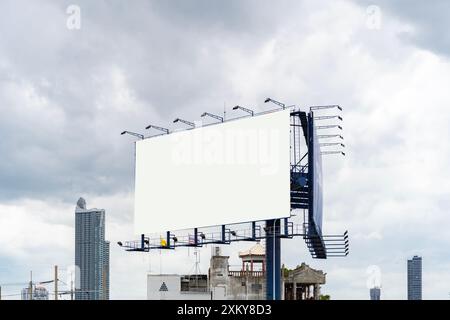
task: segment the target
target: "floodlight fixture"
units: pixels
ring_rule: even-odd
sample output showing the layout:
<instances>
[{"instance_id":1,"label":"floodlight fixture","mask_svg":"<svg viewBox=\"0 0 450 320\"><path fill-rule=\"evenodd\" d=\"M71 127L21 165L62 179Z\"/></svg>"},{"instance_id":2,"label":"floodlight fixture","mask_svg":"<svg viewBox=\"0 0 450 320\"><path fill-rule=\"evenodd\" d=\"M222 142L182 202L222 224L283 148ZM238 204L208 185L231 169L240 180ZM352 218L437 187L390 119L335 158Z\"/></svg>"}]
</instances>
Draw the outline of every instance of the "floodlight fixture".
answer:
<instances>
[{"instance_id":1,"label":"floodlight fixture","mask_svg":"<svg viewBox=\"0 0 450 320\"><path fill-rule=\"evenodd\" d=\"M334 143L320 143L320 145L321 147L336 146L338 145L344 148L345 148L345 144L338 142Z\"/></svg>"},{"instance_id":2,"label":"floodlight fixture","mask_svg":"<svg viewBox=\"0 0 450 320\"><path fill-rule=\"evenodd\" d=\"M311 105L310 110L316 110L331 109L336 108L341 111L342 111L342 107L341 107L338 105L326 105L322 106L312 106Z\"/></svg>"},{"instance_id":3,"label":"floodlight fixture","mask_svg":"<svg viewBox=\"0 0 450 320\"><path fill-rule=\"evenodd\" d=\"M335 115L331 115L333 116L322 116L314 117L314 120L321 120L336 119L336 118L340 120L341 121L343 121L343 118L341 116Z\"/></svg>"},{"instance_id":4,"label":"floodlight fixture","mask_svg":"<svg viewBox=\"0 0 450 320\"><path fill-rule=\"evenodd\" d=\"M195 128L195 124L191 122L178 118L177 118L172 122L174 123L181 122L194 128Z\"/></svg>"},{"instance_id":5,"label":"floodlight fixture","mask_svg":"<svg viewBox=\"0 0 450 320\"><path fill-rule=\"evenodd\" d=\"M123 246L123 244L120 240L119 242L116 243L121 247Z\"/></svg>"},{"instance_id":6,"label":"floodlight fixture","mask_svg":"<svg viewBox=\"0 0 450 320\"><path fill-rule=\"evenodd\" d=\"M169 134L169 129L157 126L152 125L148 125L145 129L147 130L151 128L161 131L166 132L164 133Z\"/></svg>"},{"instance_id":7,"label":"floodlight fixture","mask_svg":"<svg viewBox=\"0 0 450 320\"><path fill-rule=\"evenodd\" d=\"M141 139L144 139L144 135L137 133L129 131L124 131L120 133L122 134L121 135L129 134L130 135L137 137Z\"/></svg>"},{"instance_id":8,"label":"floodlight fixture","mask_svg":"<svg viewBox=\"0 0 450 320\"><path fill-rule=\"evenodd\" d=\"M238 105L236 105L236 106L231 109L233 110L237 110L239 109L250 114L252 115L250 116L254 116L254 111L250 109L242 107Z\"/></svg>"},{"instance_id":9,"label":"floodlight fixture","mask_svg":"<svg viewBox=\"0 0 450 320\"><path fill-rule=\"evenodd\" d=\"M200 116L203 117L208 116L220 121L220 122L224 122L224 118L220 116L206 112L205 112Z\"/></svg>"},{"instance_id":10,"label":"floodlight fixture","mask_svg":"<svg viewBox=\"0 0 450 320\"><path fill-rule=\"evenodd\" d=\"M332 138L337 137L343 140L344 139L342 135L336 134L332 134L334 135L320 135L316 136L320 139L323 138Z\"/></svg>"},{"instance_id":11,"label":"floodlight fixture","mask_svg":"<svg viewBox=\"0 0 450 320\"><path fill-rule=\"evenodd\" d=\"M338 125L327 125L325 126L316 126L316 129L325 129L338 128L339 130L343 130L342 126Z\"/></svg>"},{"instance_id":12,"label":"floodlight fixture","mask_svg":"<svg viewBox=\"0 0 450 320\"><path fill-rule=\"evenodd\" d=\"M345 156L345 153L341 151L325 151L321 152L321 155L326 155L337 154L341 154L341 155Z\"/></svg>"},{"instance_id":13,"label":"floodlight fixture","mask_svg":"<svg viewBox=\"0 0 450 320\"><path fill-rule=\"evenodd\" d=\"M285 108L285 104L278 101L270 98L265 98L267 99L263 102L266 103L271 102L283 108L284 110Z\"/></svg>"}]
</instances>

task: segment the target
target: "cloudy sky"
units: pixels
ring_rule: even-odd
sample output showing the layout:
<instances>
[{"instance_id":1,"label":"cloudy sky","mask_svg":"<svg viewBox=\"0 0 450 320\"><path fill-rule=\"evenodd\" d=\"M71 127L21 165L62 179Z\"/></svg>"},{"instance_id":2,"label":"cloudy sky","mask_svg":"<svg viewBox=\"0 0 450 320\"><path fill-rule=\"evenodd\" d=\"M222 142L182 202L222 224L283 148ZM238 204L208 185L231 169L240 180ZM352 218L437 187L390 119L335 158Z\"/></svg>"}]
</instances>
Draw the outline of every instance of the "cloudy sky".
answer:
<instances>
[{"instance_id":1,"label":"cloudy sky","mask_svg":"<svg viewBox=\"0 0 450 320\"><path fill-rule=\"evenodd\" d=\"M368 299L367 282L375 265L381 271L382 299L406 299L406 259L415 254L423 256L423 298L428 299L448 299L450 295L450 215L449 143L450 103L450 4L446 1L287 1L232 0L152 1L44 1L5 0L0 3L0 233L0 282L3 294L15 299L21 287L7 284L28 282L30 269L38 282L52 278L52 265L59 264L63 277L74 261L74 210L77 199L82 195L90 207L105 208L107 213L107 238L112 241L111 264L111 298L116 299L146 299L146 272L189 273L195 261L192 250L145 254L126 253L115 245L116 241L133 239L134 146L132 137L120 137L121 130L141 131L149 122L175 128L171 122L176 116L197 121L204 110L219 113L238 104L265 111L264 98L269 96L305 109L309 105L338 104L343 107L346 158L331 157L324 159L325 189L324 231L328 234L348 229L351 236L351 253L346 259L312 260L301 239L282 241L282 260L289 268L304 262L327 273L327 283L321 291L336 299ZM80 7L81 28L73 28L71 17L70 4ZM232 245L224 249L238 265L237 251L246 246ZM202 250L202 271L207 271L210 247Z\"/></svg>"}]
</instances>

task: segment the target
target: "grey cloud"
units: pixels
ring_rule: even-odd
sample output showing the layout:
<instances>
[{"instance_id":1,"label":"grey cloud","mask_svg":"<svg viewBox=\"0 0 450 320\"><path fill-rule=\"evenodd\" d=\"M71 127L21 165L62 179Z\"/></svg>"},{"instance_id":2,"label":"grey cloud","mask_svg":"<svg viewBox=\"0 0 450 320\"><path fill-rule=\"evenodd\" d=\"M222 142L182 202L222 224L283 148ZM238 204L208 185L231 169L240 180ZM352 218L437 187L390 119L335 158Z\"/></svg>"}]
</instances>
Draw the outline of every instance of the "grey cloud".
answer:
<instances>
[{"instance_id":1,"label":"grey cloud","mask_svg":"<svg viewBox=\"0 0 450 320\"><path fill-rule=\"evenodd\" d=\"M4 19L0 23L4 32L0 44L0 67L2 71L0 94L2 114L0 132L5 137L0 146L4 161L0 167L2 183L0 195L3 199L44 195L48 192L59 194L66 199L71 199L70 194L81 192L109 193L132 187L132 144L117 135L121 130L141 130L149 122L170 126L172 118L180 115L197 121L199 113L205 110L221 112L225 100L239 102L227 79L227 68L224 49L251 50L267 40L282 22L278 15L287 7L295 5L295 1L284 1L274 8L267 2L216 2L206 1L188 2L140 1L125 4L121 1L103 2L79 1L82 21L80 31L71 31L66 28L66 8L72 1L58 3L47 1L36 3L9 1L3 4ZM127 93L123 106L111 106L121 100L113 95L122 89ZM123 78L118 85L115 76Z\"/></svg>"},{"instance_id":2,"label":"grey cloud","mask_svg":"<svg viewBox=\"0 0 450 320\"><path fill-rule=\"evenodd\" d=\"M397 35L405 41L412 43L427 50L446 56L450 56L450 36L448 32L450 25L449 18L450 6L450 2L443 0L428 1L412 0L399 0L395 1L381 0L376 0L372 1L353 1L358 4L366 6L373 5L378 5L382 11L383 15L383 19L398 19L411 25L416 29L412 32L402 32Z\"/></svg>"},{"instance_id":3,"label":"grey cloud","mask_svg":"<svg viewBox=\"0 0 450 320\"><path fill-rule=\"evenodd\" d=\"M388 103L401 90L413 95L423 87L423 82L408 81L416 69L426 68L417 60L408 61L415 46L406 45L390 33L370 33L364 25L364 11L345 1L332 2L256 1L62 1L3 1L0 7L3 17L0 23L0 176L0 202L17 204L17 198L58 199L73 206L80 195L86 196L89 206L105 207L108 213L109 230L116 229L109 239L124 240L131 232L132 200L126 199L133 189L133 138L118 135L124 129L142 132L148 123L176 128L170 121L177 116L197 121L202 111L221 113L224 104L238 103L255 107L267 96L285 98L302 105L337 103L344 106L344 130L347 158L326 160L326 200L325 229L335 232L349 228L351 235L364 235L351 244L351 255L348 260L320 262L310 259L301 239L283 243L285 262L293 266L305 259L313 266L335 273L330 279L329 290L345 297L346 284L365 291L364 282L356 283L345 275L355 271L364 273L367 265L380 263L384 269L400 273L404 270L402 259L416 250L423 250L434 263L439 255L444 256L449 239L438 241L438 234L445 232L446 189L440 178L443 195L435 196L414 185L413 176L425 184L435 173L428 163L420 164L414 157L435 156L434 152L425 152L424 147L437 144L432 136L414 150L406 141L417 141L415 122L432 129L428 131L439 137L449 136L426 120L432 117L445 120L445 114L436 117L435 111L422 120L423 111L413 101ZM445 52L445 34L440 32L443 39L434 39L429 35L439 33L444 9L436 15L434 7L421 8L418 3L403 8L390 2L378 2L390 19L401 18L416 25L423 38L408 39L418 45ZM65 29L66 6L75 3L80 5L82 12L82 28L78 32ZM421 170L398 173L405 153ZM126 265L119 270L128 270L131 258L117 249L116 263ZM381 240L365 239L364 234L377 231L383 236ZM424 234L419 244L411 240L420 225ZM426 210L432 210L435 218L422 223ZM65 209L65 224L70 224L73 210ZM434 97L437 90L429 89L422 94ZM71 261L67 248L60 260ZM391 114L390 110L404 110L405 115ZM128 286L128 279L120 279L120 271L116 279ZM394 265L387 263L394 255L397 259ZM54 227L54 220L48 222L49 231ZM115 296L126 297L122 289ZM432 251L438 242L445 245ZM435 105L446 105L443 98ZM110 199L119 194L115 203ZM392 78L398 73L406 76Z\"/></svg>"}]
</instances>

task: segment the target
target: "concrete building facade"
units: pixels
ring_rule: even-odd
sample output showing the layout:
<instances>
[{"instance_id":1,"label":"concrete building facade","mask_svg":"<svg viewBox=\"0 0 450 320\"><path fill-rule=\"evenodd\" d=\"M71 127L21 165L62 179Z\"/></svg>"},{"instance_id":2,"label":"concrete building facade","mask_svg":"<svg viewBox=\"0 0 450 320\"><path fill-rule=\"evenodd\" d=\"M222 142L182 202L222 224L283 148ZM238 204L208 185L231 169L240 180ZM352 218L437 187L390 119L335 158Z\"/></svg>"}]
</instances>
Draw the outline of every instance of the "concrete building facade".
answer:
<instances>
[{"instance_id":1,"label":"concrete building facade","mask_svg":"<svg viewBox=\"0 0 450 320\"><path fill-rule=\"evenodd\" d=\"M147 298L151 300L162 300L166 299L181 300L265 300L265 275L263 271L264 254L260 253L265 250L259 244L249 250L239 253L243 263L243 267L239 270L230 270L229 261L229 256L221 255L221 247L213 247L208 274L190 275L175 275L173 274L147 275Z\"/></svg>"},{"instance_id":2,"label":"concrete building facade","mask_svg":"<svg viewBox=\"0 0 450 320\"><path fill-rule=\"evenodd\" d=\"M208 280L208 276L204 274L194 275L184 275L182 276L174 274L147 274L147 300L213 300L212 292L210 290ZM215 299L224 299L225 297L216 296Z\"/></svg>"},{"instance_id":3,"label":"concrete building facade","mask_svg":"<svg viewBox=\"0 0 450 320\"><path fill-rule=\"evenodd\" d=\"M211 257L209 273L210 283L210 287L214 297L218 295L223 295L229 300L264 300L266 297L265 260L265 249L261 244L257 243L256 245L248 250L239 253L242 263L242 270L230 270L229 263L229 256L225 256L221 254L220 247L215 247Z\"/></svg>"},{"instance_id":4,"label":"concrete building facade","mask_svg":"<svg viewBox=\"0 0 450 320\"><path fill-rule=\"evenodd\" d=\"M320 300L320 293L321 285L326 284L326 274L321 270L316 270L303 263L292 270L284 268L283 270L282 283L282 300Z\"/></svg>"},{"instance_id":5,"label":"concrete building facade","mask_svg":"<svg viewBox=\"0 0 450 320\"><path fill-rule=\"evenodd\" d=\"M208 274L190 275L147 275L147 298L153 300L173 299L178 300L266 300L266 292L265 247L258 243L249 249L238 253L242 264L241 269L231 270L229 262L229 256L223 255L220 247L213 247ZM284 275L282 282L283 293L282 298L287 300L320 299L320 286L325 283L325 274L320 270L315 270L303 264L293 270L283 269Z\"/></svg>"}]
</instances>

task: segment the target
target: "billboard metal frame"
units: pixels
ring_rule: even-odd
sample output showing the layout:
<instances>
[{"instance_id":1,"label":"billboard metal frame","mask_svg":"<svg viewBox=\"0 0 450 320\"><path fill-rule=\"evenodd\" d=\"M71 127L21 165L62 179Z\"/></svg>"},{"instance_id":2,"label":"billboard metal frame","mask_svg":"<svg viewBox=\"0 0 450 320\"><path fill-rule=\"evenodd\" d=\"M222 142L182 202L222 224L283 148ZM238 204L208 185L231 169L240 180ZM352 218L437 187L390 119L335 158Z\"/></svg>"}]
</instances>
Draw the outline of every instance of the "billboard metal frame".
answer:
<instances>
[{"instance_id":1,"label":"billboard metal frame","mask_svg":"<svg viewBox=\"0 0 450 320\"><path fill-rule=\"evenodd\" d=\"M217 225L218 231L214 232L207 232L203 231L206 227L193 228L188 235L178 236L171 231L167 231L163 236L153 238L142 234L139 240L121 242L117 243L127 251L134 252L149 252L153 250L173 250L178 247L201 247L208 244L228 244L239 241L256 241L266 239L267 278L267 300L281 299L281 272L277 272L280 268L281 238L288 239L299 236L303 237L313 258L324 259L331 257L346 257L349 252L349 243L347 230L342 234L324 235L311 225L309 211L313 195L311 191L314 186L314 181L310 181L311 160L308 139L313 125L312 114L291 108L291 163L290 167L291 183L291 217L264 221L254 221L225 225ZM295 210L303 210L303 223L295 223L293 220ZM259 113L254 115L259 115L284 110L285 107ZM238 120L247 117L238 117L226 121ZM238 230L239 226L244 226L244 230Z\"/></svg>"},{"instance_id":2,"label":"billboard metal frame","mask_svg":"<svg viewBox=\"0 0 450 320\"><path fill-rule=\"evenodd\" d=\"M322 197L323 190L321 184L322 166L322 159L316 159L317 156L321 157L320 145L316 136L317 134L314 121L314 116L311 110L308 115L308 135L307 139L308 147L308 190L309 194L308 219L309 228L308 229L309 241L307 241L308 247L313 254L320 258L326 258L326 251L325 244L322 238L322 212L323 208ZM321 176L317 178L316 173Z\"/></svg>"}]
</instances>

